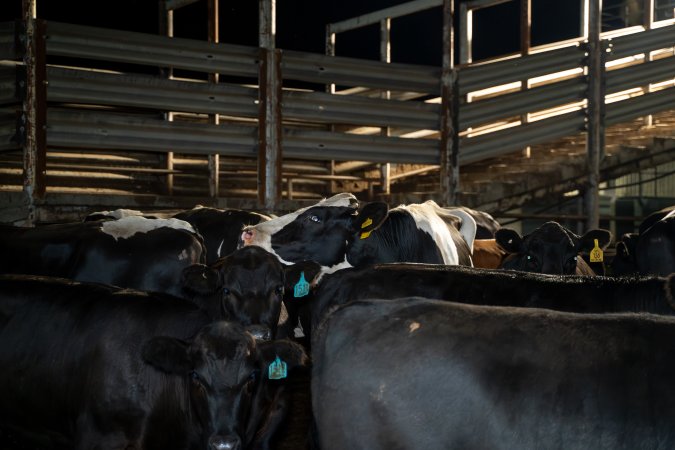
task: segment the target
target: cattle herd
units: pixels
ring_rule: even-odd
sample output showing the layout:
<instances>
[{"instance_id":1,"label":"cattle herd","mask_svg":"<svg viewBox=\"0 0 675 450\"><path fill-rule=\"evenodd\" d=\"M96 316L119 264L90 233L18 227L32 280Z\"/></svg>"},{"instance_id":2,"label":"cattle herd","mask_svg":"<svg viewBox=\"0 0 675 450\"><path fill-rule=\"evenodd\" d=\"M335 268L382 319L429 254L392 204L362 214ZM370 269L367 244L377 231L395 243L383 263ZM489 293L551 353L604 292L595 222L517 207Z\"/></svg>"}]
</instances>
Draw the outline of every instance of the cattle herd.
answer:
<instances>
[{"instance_id":1,"label":"cattle herd","mask_svg":"<svg viewBox=\"0 0 675 450\"><path fill-rule=\"evenodd\" d=\"M579 235L551 220L525 236L502 226L487 213L463 207L442 207L431 201L392 208L381 202L360 203L353 194L342 193L277 218L252 212L198 207L189 211L146 213L129 210L95 212L80 222L29 227L0 226L0 449L193 449L216 450L275 449L367 450L416 449L675 449L675 207L646 216L637 233L614 237L607 230L593 229Z\"/></svg>"}]
</instances>

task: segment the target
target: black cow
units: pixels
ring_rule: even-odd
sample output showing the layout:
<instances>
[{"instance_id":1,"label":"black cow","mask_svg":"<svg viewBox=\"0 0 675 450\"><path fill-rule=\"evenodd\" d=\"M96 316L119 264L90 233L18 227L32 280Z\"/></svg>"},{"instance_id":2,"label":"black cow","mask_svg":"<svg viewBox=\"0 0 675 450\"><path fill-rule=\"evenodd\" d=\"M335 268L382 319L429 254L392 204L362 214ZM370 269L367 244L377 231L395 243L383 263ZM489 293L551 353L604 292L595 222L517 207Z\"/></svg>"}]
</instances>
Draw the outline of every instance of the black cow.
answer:
<instances>
[{"instance_id":1,"label":"black cow","mask_svg":"<svg viewBox=\"0 0 675 450\"><path fill-rule=\"evenodd\" d=\"M359 210L357 200L351 193L341 193L316 204L253 226L246 227L242 237L243 245L258 245L275 254L284 263L311 260L318 262L324 272L330 272L346 267L398 261L471 265L471 248L475 233L475 221L467 214L461 210L451 213L430 201L424 203L401 206L390 210L385 203L375 202L367 204Z\"/></svg>"},{"instance_id":2,"label":"black cow","mask_svg":"<svg viewBox=\"0 0 675 450\"><path fill-rule=\"evenodd\" d=\"M3 275L0 279L0 426L7 433L29 440L29 444L59 448L109 448L234 449L253 448L267 419L266 399L259 397L269 383L284 383L268 379L285 374L269 365L277 361L286 363L287 374L296 366L306 364L306 356L299 345L286 341L258 342L239 324L232 322L214 322L210 316L186 300L169 296L59 279L19 275Z\"/></svg>"},{"instance_id":3,"label":"black cow","mask_svg":"<svg viewBox=\"0 0 675 450\"><path fill-rule=\"evenodd\" d=\"M675 376L675 319L647 314L614 314L584 315L535 309L477 306L415 298L404 298L390 301L366 300L351 303L333 312L320 324L313 348L312 403L321 450L364 449L373 450L398 449L600 449L639 449L675 448L675 390L672 383Z\"/></svg>"},{"instance_id":4,"label":"black cow","mask_svg":"<svg viewBox=\"0 0 675 450\"><path fill-rule=\"evenodd\" d=\"M556 222L551 221L545 223L531 233L522 237L514 230L507 228L502 228L495 233L496 242L509 253L502 263L501 268L549 274L586 275L591 275L595 273L580 256L579 252L589 252L594 249L596 239L600 250L605 249L611 240L612 236L608 230L600 229L594 229L586 232L583 236L579 236Z\"/></svg>"},{"instance_id":5,"label":"black cow","mask_svg":"<svg viewBox=\"0 0 675 450\"><path fill-rule=\"evenodd\" d=\"M0 225L0 252L4 256L0 261L0 273L19 273L62 277L82 281L103 283L149 291L158 291L179 295L182 289L180 282L182 270L194 263L205 263L205 251L202 239L187 222L176 219L148 219L141 217L128 217L116 221L90 222L48 225L30 228Z\"/></svg>"},{"instance_id":6,"label":"black cow","mask_svg":"<svg viewBox=\"0 0 675 450\"><path fill-rule=\"evenodd\" d=\"M282 310L282 301L286 304L289 317L286 321L282 337L288 336L297 323L297 302L301 299L296 288L297 284L307 283L313 279L320 269L318 265L310 260L287 266L282 264L275 256L258 246L248 246L237 250L209 265L197 264L185 269L182 276L183 291L182 296L196 303L214 317L222 317L234 320L248 327L250 332L259 339L269 339L277 336L277 328Z\"/></svg>"},{"instance_id":7,"label":"black cow","mask_svg":"<svg viewBox=\"0 0 675 450\"><path fill-rule=\"evenodd\" d=\"M190 210L175 212L156 212L146 213L136 210L120 209L112 211L102 211L89 214L85 219L86 221L103 220L117 220L131 216L142 216L148 218L176 218L190 223L193 227L203 238L206 249L206 262L210 264L214 262L219 258L230 254L238 247L242 231L245 226L258 224L271 218L262 214L236 209L221 209L198 206Z\"/></svg>"},{"instance_id":8,"label":"black cow","mask_svg":"<svg viewBox=\"0 0 675 450\"><path fill-rule=\"evenodd\" d=\"M667 279L656 277L619 278L596 276L558 276L517 271L477 269L472 267L398 263L381 265L360 269L350 268L325 276L314 293L312 325L316 325L325 312L332 307L356 300L369 298L390 299L409 296L415 296L473 304L543 308L578 313L626 312L647 312L675 316L675 300L668 294L674 290L667 286L675 286L675 274Z\"/></svg>"}]
</instances>

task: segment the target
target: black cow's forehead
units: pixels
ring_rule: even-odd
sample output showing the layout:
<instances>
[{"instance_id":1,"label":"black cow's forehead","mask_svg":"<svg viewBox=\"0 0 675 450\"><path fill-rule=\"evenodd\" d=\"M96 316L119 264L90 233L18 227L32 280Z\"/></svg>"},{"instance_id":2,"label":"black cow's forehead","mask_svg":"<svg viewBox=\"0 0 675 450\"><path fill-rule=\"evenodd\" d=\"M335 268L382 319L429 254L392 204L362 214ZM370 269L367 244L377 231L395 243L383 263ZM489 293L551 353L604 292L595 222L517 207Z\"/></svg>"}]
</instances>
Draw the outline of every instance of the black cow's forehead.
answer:
<instances>
[{"instance_id":1,"label":"black cow's forehead","mask_svg":"<svg viewBox=\"0 0 675 450\"><path fill-rule=\"evenodd\" d=\"M572 233L561 225L554 222L547 222L535 230L524 238L524 242L527 246L528 244L541 243L568 244L574 247L574 243L572 237Z\"/></svg>"}]
</instances>

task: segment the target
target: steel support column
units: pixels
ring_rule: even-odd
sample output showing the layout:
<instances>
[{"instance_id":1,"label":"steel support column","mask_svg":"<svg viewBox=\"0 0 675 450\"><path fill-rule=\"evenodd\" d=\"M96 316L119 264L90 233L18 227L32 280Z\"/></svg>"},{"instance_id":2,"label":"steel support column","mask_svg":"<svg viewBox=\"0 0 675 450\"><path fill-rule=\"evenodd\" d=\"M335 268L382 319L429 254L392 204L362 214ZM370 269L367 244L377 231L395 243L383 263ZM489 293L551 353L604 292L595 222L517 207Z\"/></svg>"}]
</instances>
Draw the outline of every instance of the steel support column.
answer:
<instances>
[{"instance_id":1,"label":"steel support column","mask_svg":"<svg viewBox=\"0 0 675 450\"><path fill-rule=\"evenodd\" d=\"M26 225L33 226L36 219L36 201L44 197L46 189L46 70L45 60L44 22L38 21L36 17L36 0L22 0L23 23L25 28L24 51L23 61L26 73L25 84L25 92L22 111L21 124L23 139L23 189L27 210Z\"/></svg>"},{"instance_id":2,"label":"steel support column","mask_svg":"<svg viewBox=\"0 0 675 450\"><path fill-rule=\"evenodd\" d=\"M603 87L604 65L604 58L602 44L600 39L601 25L602 0L590 0L589 6L588 51L588 96L587 119L587 154L588 180L585 190L585 199L586 228L590 229L599 227L599 197L600 163L604 155L604 91Z\"/></svg>"},{"instance_id":3,"label":"steel support column","mask_svg":"<svg viewBox=\"0 0 675 450\"><path fill-rule=\"evenodd\" d=\"M457 74L454 68L454 0L444 0L443 7L443 62L441 82L441 102L442 108L440 129L441 133L440 146L440 200L445 205L457 205L457 195L459 188L459 169L458 156L459 152L458 121L458 104L459 100L457 86Z\"/></svg>"},{"instance_id":4,"label":"steel support column","mask_svg":"<svg viewBox=\"0 0 675 450\"><path fill-rule=\"evenodd\" d=\"M281 180L282 154L281 137L282 133L281 120L281 99L282 93L281 70L281 51L275 49L275 20L276 0L260 0L259 7L259 45L260 49L259 102L259 141L258 164L258 199L260 206L271 212L276 210L281 200Z\"/></svg>"},{"instance_id":5,"label":"steel support column","mask_svg":"<svg viewBox=\"0 0 675 450\"><path fill-rule=\"evenodd\" d=\"M219 43L219 0L208 0L208 33L209 42L214 43ZM219 193L219 154L208 155L209 189L209 193L212 198L218 197ZM217 113L209 115L209 124L219 125L219 116ZM217 84L219 81L219 73L209 73L209 83Z\"/></svg>"}]
</instances>

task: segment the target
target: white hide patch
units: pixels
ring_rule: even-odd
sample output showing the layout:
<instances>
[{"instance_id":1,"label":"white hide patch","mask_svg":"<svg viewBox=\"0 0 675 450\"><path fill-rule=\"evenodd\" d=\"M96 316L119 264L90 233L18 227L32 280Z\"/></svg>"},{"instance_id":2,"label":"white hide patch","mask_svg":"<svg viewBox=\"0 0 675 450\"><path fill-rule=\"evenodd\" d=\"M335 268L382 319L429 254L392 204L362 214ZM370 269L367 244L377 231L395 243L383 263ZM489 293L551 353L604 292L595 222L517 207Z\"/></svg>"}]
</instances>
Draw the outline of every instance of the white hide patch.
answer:
<instances>
[{"instance_id":1,"label":"white hide patch","mask_svg":"<svg viewBox=\"0 0 675 450\"><path fill-rule=\"evenodd\" d=\"M414 321L410 323L409 328L409 333L412 333L421 327L421 324L418 322Z\"/></svg>"},{"instance_id":2,"label":"white hide patch","mask_svg":"<svg viewBox=\"0 0 675 450\"><path fill-rule=\"evenodd\" d=\"M244 227L244 231L250 230L254 230L254 235L252 239L245 243L245 245L255 245L261 247L276 256L283 264L289 265L293 263L284 260L272 249L271 242L271 236L276 233L295 220L301 214L310 208L319 207L347 207L358 204L355 195L348 193L340 193L319 202L311 206L303 208L288 214L274 218L270 220L253 225Z\"/></svg>"},{"instance_id":3,"label":"white hide patch","mask_svg":"<svg viewBox=\"0 0 675 450\"><path fill-rule=\"evenodd\" d=\"M178 256L178 260L182 261L188 258L188 255L186 250L184 248Z\"/></svg>"},{"instance_id":4,"label":"white hide patch","mask_svg":"<svg viewBox=\"0 0 675 450\"><path fill-rule=\"evenodd\" d=\"M196 232L190 223L179 219L150 219L140 216L130 216L114 221L103 222L101 226L101 231L112 236L115 240L128 238L137 233L147 233L153 230L164 227L178 229L182 229L196 234Z\"/></svg>"},{"instance_id":5,"label":"white hide patch","mask_svg":"<svg viewBox=\"0 0 675 450\"><path fill-rule=\"evenodd\" d=\"M142 216L144 214L141 211L128 209L118 209L111 211L105 211L95 212L89 215L101 215L113 218L113 219L118 220L123 218L128 217Z\"/></svg>"},{"instance_id":6,"label":"white hide patch","mask_svg":"<svg viewBox=\"0 0 675 450\"><path fill-rule=\"evenodd\" d=\"M665 219L667 219L671 217L675 217L675 208L674 210L668 213L664 218Z\"/></svg>"},{"instance_id":7,"label":"white hide patch","mask_svg":"<svg viewBox=\"0 0 675 450\"><path fill-rule=\"evenodd\" d=\"M449 265L457 265L459 260L457 249L448 229L446 224L437 213L436 210L441 208L432 200L429 200L421 204L412 204L399 206L393 209L404 210L409 212L415 221L418 229L429 234L440 249L444 264Z\"/></svg>"}]
</instances>

